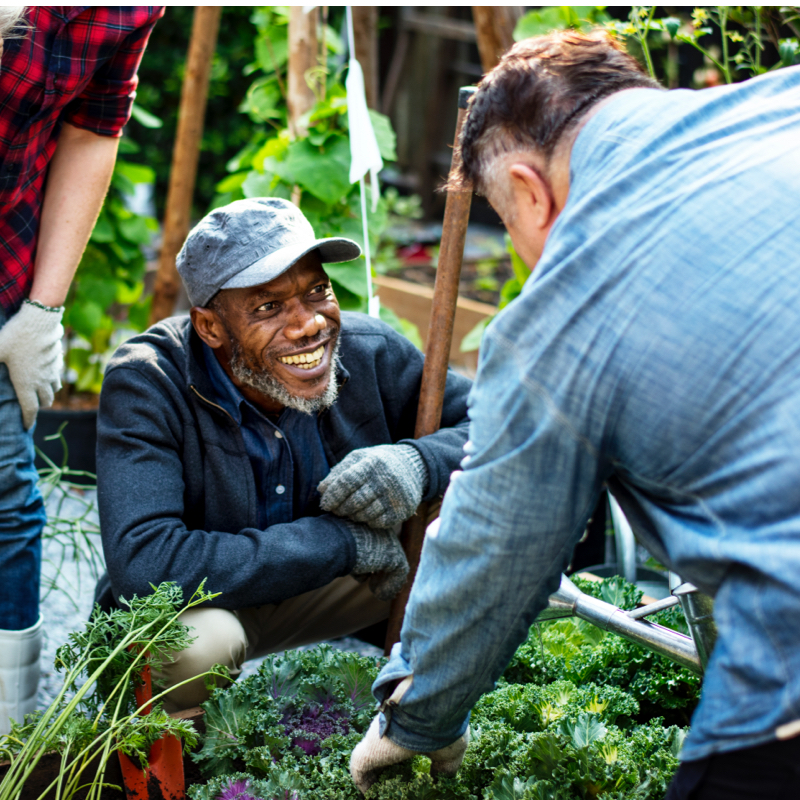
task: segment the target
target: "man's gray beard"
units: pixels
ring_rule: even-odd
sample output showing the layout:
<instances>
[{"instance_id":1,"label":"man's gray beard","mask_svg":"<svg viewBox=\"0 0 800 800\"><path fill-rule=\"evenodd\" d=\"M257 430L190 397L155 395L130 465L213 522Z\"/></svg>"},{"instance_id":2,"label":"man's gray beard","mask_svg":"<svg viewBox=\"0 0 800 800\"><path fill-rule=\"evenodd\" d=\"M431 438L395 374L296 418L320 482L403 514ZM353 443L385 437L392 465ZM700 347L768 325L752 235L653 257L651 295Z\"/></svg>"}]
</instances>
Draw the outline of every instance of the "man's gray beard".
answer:
<instances>
[{"instance_id":1,"label":"man's gray beard","mask_svg":"<svg viewBox=\"0 0 800 800\"><path fill-rule=\"evenodd\" d=\"M287 407L311 415L315 414L332 406L338 395L338 385L336 374L339 363L339 341L338 336L331 355L331 366L327 385L323 393L316 397L306 398L292 395L280 381L266 368L255 371L246 365L238 341L231 336L232 352L230 367L237 380Z\"/></svg>"}]
</instances>

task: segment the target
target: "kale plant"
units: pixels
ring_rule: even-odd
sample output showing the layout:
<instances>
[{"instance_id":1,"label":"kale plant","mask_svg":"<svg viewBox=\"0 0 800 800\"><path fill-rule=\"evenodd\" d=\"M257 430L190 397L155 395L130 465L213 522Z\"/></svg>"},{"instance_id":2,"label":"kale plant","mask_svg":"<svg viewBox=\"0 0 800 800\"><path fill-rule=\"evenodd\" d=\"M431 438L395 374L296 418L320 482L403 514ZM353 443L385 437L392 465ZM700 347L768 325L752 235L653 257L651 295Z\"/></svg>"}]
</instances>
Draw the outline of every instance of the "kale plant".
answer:
<instances>
[{"instance_id":1,"label":"kale plant","mask_svg":"<svg viewBox=\"0 0 800 800\"><path fill-rule=\"evenodd\" d=\"M687 730L671 724L666 716L684 718L698 697L699 681L691 672L583 622L566 620L541 625L522 646L497 688L477 701L471 720L473 738L457 777L432 780L429 759L421 755L388 770L367 794L367 800L584 800L601 796L605 800L661 800L678 765L678 754ZM205 705L207 730L201 750L194 756L208 782L188 789L191 800L361 800L349 774L349 757L377 710L369 689L382 664L324 646L308 652L290 652L267 659L253 677L216 692ZM599 583L580 582L580 589L621 607L632 608L642 595L636 588L615 577ZM659 623L682 627L674 609L660 615Z\"/></svg>"}]
</instances>

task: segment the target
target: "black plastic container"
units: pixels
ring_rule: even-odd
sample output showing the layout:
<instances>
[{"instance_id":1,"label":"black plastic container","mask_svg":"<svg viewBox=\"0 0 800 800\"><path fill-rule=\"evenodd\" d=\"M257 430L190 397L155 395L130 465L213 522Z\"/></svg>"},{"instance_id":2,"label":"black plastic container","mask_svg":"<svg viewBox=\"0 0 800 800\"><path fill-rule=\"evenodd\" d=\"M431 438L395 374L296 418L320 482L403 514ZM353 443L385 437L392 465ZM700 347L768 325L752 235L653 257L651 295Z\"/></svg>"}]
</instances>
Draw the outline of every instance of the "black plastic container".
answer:
<instances>
[{"instance_id":1,"label":"black plastic container","mask_svg":"<svg viewBox=\"0 0 800 800\"><path fill-rule=\"evenodd\" d=\"M96 473L96 441L97 410L52 409L39 410L34 435L34 445L58 466L65 464L72 470ZM73 482L84 485L92 485L95 481L92 477L70 476ZM37 452L35 464L38 469L49 466ZM62 425L64 425L62 433L65 443L58 438L48 441L48 437L57 434Z\"/></svg>"}]
</instances>

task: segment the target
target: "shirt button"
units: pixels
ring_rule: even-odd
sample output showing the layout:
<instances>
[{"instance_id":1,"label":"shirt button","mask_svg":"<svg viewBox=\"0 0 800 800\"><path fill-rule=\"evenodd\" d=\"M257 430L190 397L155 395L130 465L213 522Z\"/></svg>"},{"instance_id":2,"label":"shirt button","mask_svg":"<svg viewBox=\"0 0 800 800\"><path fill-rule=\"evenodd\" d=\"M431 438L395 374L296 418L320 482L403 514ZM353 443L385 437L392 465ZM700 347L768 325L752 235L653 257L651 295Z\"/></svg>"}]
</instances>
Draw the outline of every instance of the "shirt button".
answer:
<instances>
[{"instance_id":1,"label":"shirt button","mask_svg":"<svg viewBox=\"0 0 800 800\"><path fill-rule=\"evenodd\" d=\"M284 486L282 485L278 485L275 490L277 494L281 495L286 491Z\"/></svg>"},{"instance_id":2,"label":"shirt button","mask_svg":"<svg viewBox=\"0 0 800 800\"><path fill-rule=\"evenodd\" d=\"M275 431L274 434L275 437L279 439L282 439L283 437L282 433L279 431Z\"/></svg>"}]
</instances>

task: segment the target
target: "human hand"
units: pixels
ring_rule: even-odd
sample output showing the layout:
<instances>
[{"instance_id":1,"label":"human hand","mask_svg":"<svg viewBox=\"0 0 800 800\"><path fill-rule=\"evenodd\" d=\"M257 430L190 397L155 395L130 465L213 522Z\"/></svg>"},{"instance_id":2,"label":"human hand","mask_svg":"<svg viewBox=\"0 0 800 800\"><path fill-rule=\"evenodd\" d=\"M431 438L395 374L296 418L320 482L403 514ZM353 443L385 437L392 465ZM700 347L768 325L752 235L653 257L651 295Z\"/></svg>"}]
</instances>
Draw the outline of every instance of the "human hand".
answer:
<instances>
[{"instance_id":1,"label":"human hand","mask_svg":"<svg viewBox=\"0 0 800 800\"><path fill-rule=\"evenodd\" d=\"M64 332L61 322L64 308L52 308L41 306L30 301L24 301L22 306L0 329L0 361L5 363L22 411L24 428L29 429L33 426L39 408L52 406L54 394L61 386L60 378L63 365L62 339Z\"/></svg>"},{"instance_id":2,"label":"human hand","mask_svg":"<svg viewBox=\"0 0 800 800\"><path fill-rule=\"evenodd\" d=\"M348 521L347 525L354 538L356 546L356 561L351 574L358 580L367 580L370 590L380 600L388 602L398 593L405 583L409 570L408 562L396 531L392 529L381 530Z\"/></svg>"},{"instance_id":3,"label":"human hand","mask_svg":"<svg viewBox=\"0 0 800 800\"><path fill-rule=\"evenodd\" d=\"M386 736L380 738L379 725L379 716L376 716L364 737L351 753L350 768L351 775L358 789L364 794L379 778L381 773L388 767L410 759L417 753L394 743ZM463 760L469 741L469 728L464 735L445 748L424 754L431 759L431 777L441 775L452 776L456 774Z\"/></svg>"},{"instance_id":4,"label":"human hand","mask_svg":"<svg viewBox=\"0 0 800 800\"><path fill-rule=\"evenodd\" d=\"M413 515L419 505L428 482L427 468L417 449L410 445L380 445L353 451L334 467L318 488L322 496L321 503L322 510L377 528L389 528L404 521Z\"/></svg>"}]
</instances>

